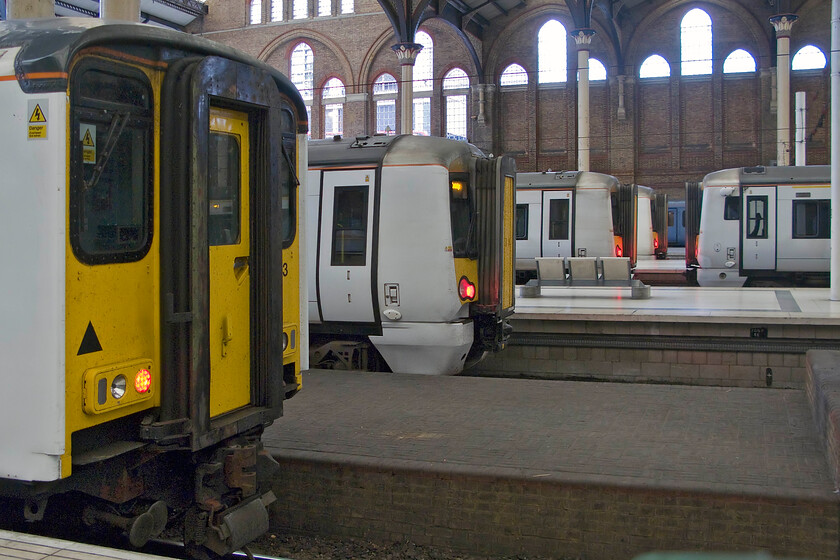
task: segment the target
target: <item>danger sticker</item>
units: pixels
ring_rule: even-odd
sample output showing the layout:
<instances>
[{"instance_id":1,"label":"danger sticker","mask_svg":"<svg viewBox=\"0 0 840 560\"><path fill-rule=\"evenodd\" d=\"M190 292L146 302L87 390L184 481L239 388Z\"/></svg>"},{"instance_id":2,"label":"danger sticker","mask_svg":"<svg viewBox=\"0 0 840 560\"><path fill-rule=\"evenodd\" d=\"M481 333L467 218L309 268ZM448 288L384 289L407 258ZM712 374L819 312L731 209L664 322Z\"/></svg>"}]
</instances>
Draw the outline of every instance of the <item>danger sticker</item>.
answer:
<instances>
[{"instance_id":1,"label":"danger sticker","mask_svg":"<svg viewBox=\"0 0 840 560\"><path fill-rule=\"evenodd\" d=\"M30 116L28 123L28 139L31 140L47 139L48 123L47 112L48 106L47 100L30 100L28 103L28 112Z\"/></svg>"},{"instance_id":2,"label":"danger sticker","mask_svg":"<svg viewBox=\"0 0 840 560\"><path fill-rule=\"evenodd\" d=\"M82 145L82 159L84 164L96 164L96 125L81 123L80 126L80 138Z\"/></svg>"}]
</instances>

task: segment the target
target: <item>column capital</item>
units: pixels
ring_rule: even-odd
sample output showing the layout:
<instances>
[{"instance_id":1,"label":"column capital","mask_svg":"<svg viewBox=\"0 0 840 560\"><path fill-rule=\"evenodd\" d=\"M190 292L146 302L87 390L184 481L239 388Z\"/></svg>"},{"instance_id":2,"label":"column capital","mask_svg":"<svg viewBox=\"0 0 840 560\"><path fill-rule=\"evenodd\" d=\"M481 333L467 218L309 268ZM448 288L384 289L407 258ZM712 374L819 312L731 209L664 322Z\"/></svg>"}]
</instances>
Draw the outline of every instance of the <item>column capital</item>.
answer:
<instances>
[{"instance_id":1,"label":"column capital","mask_svg":"<svg viewBox=\"0 0 840 560\"><path fill-rule=\"evenodd\" d=\"M593 29L589 28L584 28L580 29L576 29L571 32L571 34L574 38L578 48L586 49L591 43L592 38L597 32Z\"/></svg>"},{"instance_id":2,"label":"column capital","mask_svg":"<svg viewBox=\"0 0 840 560\"><path fill-rule=\"evenodd\" d=\"M769 18L770 23L773 25L776 31L777 37L790 37L792 25L798 20L798 16L794 14L778 14Z\"/></svg>"},{"instance_id":3,"label":"column capital","mask_svg":"<svg viewBox=\"0 0 840 560\"><path fill-rule=\"evenodd\" d=\"M399 43L392 46L391 48L395 53L399 61L400 65L414 65L417 56L424 46L417 43Z\"/></svg>"}]
</instances>

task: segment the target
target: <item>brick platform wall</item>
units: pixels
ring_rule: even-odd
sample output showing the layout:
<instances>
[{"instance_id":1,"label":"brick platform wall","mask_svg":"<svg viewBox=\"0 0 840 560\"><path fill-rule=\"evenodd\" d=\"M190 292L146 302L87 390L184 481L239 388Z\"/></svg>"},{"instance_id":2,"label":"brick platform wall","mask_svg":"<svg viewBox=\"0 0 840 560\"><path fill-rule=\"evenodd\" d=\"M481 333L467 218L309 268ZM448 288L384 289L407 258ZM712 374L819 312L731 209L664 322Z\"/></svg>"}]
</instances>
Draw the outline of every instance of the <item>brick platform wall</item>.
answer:
<instances>
[{"instance_id":1,"label":"brick platform wall","mask_svg":"<svg viewBox=\"0 0 840 560\"><path fill-rule=\"evenodd\" d=\"M279 499L271 508L271 530L364 539L382 543L407 542L480 554L586 558L590 560L629 558L652 550L766 551L777 557L837 558L839 532L837 503L832 503L636 488L567 484L542 480L526 481L456 472L441 473L383 469L376 466L341 465L295 460L281 460L282 481L273 488Z\"/></svg>"},{"instance_id":2,"label":"brick platform wall","mask_svg":"<svg viewBox=\"0 0 840 560\"><path fill-rule=\"evenodd\" d=\"M653 337L667 343L669 337L717 338L729 342L749 339L751 326L767 327L769 339L792 340L840 340L840 327L797 324L772 325L764 323L682 323L637 321L611 322L587 320L551 321L515 319L512 323L516 334L543 333L565 335L589 335L603 338L603 347L588 347L511 344L503 351L489 356L468 370L466 374L493 377L517 376L546 379L589 379L606 381L672 383L692 385L746 387L767 387L769 369L772 387L804 389L806 382L806 353L645 349L609 347L611 336Z\"/></svg>"}]
</instances>

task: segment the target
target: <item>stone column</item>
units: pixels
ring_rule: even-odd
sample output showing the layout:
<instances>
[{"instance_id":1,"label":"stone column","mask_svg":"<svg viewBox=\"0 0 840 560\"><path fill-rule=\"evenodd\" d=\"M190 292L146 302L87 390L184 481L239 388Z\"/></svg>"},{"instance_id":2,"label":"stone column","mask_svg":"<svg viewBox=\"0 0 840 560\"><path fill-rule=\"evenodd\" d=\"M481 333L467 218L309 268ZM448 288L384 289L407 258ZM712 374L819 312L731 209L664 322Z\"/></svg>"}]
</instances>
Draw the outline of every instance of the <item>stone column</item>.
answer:
<instances>
[{"instance_id":1,"label":"stone column","mask_svg":"<svg viewBox=\"0 0 840 560\"><path fill-rule=\"evenodd\" d=\"M413 134L413 68L417 56L423 47L421 44L413 43L399 43L391 47L395 53L401 66L400 97L400 108L401 112L400 125L400 134Z\"/></svg>"},{"instance_id":2,"label":"stone column","mask_svg":"<svg viewBox=\"0 0 840 560\"><path fill-rule=\"evenodd\" d=\"M50 18L55 17L55 7L54 0L8 0L6 4L6 16L8 20L36 18Z\"/></svg>"},{"instance_id":3,"label":"stone column","mask_svg":"<svg viewBox=\"0 0 840 560\"><path fill-rule=\"evenodd\" d=\"M596 31L592 29L580 29L572 31L578 50L578 144L577 171L590 171L590 136L589 69L589 53L592 37Z\"/></svg>"},{"instance_id":4,"label":"stone column","mask_svg":"<svg viewBox=\"0 0 840 560\"><path fill-rule=\"evenodd\" d=\"M129 21L136 22L140 21L140 0L101 0L100 5L100 19Z\"/></svg>"},{"instance_id":5,"label":"stone column","mask_svg":"<svg viewBox=\"0 0 840 560\"><path fill-rule=\"evenodd\" d=\"M790 56L790 35L792 26L799 17L792 14L780 14L769 18L776 31L777 46L777 166L790 166L790 71L791 67Z\"/></svg>"}]
</instances>

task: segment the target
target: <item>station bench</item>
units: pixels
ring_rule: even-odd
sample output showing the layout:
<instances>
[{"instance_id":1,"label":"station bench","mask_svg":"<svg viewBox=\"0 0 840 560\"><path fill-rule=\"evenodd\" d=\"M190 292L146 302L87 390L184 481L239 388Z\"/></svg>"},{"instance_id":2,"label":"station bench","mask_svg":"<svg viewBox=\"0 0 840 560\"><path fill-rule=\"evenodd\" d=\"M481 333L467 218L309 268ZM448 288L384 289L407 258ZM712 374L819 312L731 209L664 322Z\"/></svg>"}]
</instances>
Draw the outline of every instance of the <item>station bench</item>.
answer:
<instances>
[{"instance_id":1,"label":"station bench","mask_svg":"<svg viewBox=\"0 0 840 560\"><path fill-rule=\"evenodd\" d=\"M631 299L646 299L650 297L650 287L633 278L630 259L625 257L536 257L537 278L531 280L521 288L522 297L538 297L541 293L541 287L631 287Z\"/></svg>"}]
</instances>

